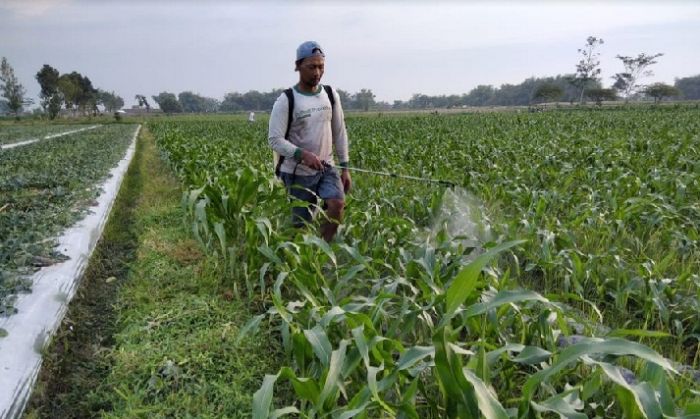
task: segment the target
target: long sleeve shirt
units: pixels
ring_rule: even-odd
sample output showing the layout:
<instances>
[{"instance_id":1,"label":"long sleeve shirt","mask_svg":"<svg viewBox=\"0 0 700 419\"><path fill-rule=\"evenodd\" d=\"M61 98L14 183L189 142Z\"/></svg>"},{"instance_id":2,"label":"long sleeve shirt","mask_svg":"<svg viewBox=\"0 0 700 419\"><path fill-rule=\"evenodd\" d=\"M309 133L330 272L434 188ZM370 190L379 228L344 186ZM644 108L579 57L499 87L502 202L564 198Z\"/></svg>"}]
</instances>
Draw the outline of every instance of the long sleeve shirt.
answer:
<instances>
[{"instance_id":1,"label":"long sleeve shirt","mask_svg":"<svg viewBox=\"0 0 700 419\"><path fill-rule=\"evenodd\" d=\"M347 135L342 107L337 92L333 91L336 106L332 107L324 88L320 84L316 93L305 93L298 91L296 86L292 89L294 97L294 106L292 122L289 131L289 135L285 139L285 133L287 129L289 100L283 92L274 103L269 122L268 142L272 149L285 158L280 170L281 172L292 173L303 176L315 175L317 171L297 162L294 158L295 151L299 148L312 152L318 156L320 160L334 164L333 149L338 160L341 164L349 162L349 151Z\"/></svg>"}]
</instances>

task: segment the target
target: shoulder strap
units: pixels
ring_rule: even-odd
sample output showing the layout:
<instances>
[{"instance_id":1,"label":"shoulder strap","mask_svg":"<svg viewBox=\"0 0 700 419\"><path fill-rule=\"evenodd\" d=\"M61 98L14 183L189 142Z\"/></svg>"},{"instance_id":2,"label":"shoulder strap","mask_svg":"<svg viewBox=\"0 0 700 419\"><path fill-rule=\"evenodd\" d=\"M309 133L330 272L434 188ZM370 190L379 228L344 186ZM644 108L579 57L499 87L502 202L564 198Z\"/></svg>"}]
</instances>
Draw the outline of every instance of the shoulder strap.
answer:
<instances>
[{"instance_id":1,"label":"shoulder strap","mask_svg":"<svg viewBox=\"0 0 700 419\"><path fill-rule=\"evenodd\" d=\"M285 134L285 139L288 139L292 121L293 117L294 103L294 96L292 88L284 89L284 93L287 97L288 101L288 119L287 126ZM281 171L281 168L286 156L280 155L277 161L275 169L275 174L279 179Z\"/></svg>"},{"instance_id":2,"label":"shoulder strap","mask_svg":"<svg viewBox=\"0 0 700 419\"><path fill-rule=\"evenodd\" d=\"M284 93L287 97L288 101L288 117L287 128L285 134L285 139L288 139L290 129L293 117L294 103L294 96L292 88L284 89Z\"/></svg>"},{"instance_id":3,"label":"shoulder strap","mask_svg":"<svg viewBox=\"0 0 700 419\"><path fill-rule=\"evenodd\" d=\"M335 106L335 100L331 86L327 85L323 85L324 89L325 90L327 94L331 104L332 110L334 110Z\"/></svg>"}]
</instances>

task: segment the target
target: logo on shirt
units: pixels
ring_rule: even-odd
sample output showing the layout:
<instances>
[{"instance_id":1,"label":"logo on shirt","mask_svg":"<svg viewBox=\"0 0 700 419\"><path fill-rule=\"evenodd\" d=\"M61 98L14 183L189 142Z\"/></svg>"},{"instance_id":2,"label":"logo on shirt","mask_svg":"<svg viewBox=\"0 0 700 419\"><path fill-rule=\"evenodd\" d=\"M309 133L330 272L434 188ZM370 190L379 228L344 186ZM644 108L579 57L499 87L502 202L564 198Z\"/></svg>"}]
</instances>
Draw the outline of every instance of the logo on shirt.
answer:
<instances>
[{"instance_id":1,"label":"logo on shirt","mask_svg":"<svg viewBox=\"0 0 700 419\"><path fill-rule=\"evenodd\" d=\"M299 120L302 119L310 117L313 113L321 112L331 110L330 106L325 105L325 106L318 107L314 107L296 112L295 115L295 119Z\"/></svg>"}]
</instances>

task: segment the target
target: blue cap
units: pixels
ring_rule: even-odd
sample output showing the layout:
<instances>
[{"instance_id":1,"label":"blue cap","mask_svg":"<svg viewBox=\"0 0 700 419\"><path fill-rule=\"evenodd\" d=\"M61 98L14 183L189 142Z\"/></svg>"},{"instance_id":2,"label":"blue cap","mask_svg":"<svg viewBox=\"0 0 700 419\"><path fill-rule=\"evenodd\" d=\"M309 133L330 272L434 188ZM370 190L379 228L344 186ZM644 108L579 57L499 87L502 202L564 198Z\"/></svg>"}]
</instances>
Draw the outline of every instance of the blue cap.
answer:
<instances>
[{"instance_id":1,"label":"blue cap","mask_svg":"<svg viewBox=\"0 0 700 419\"><path fill-rule=\"evenodd\" d=\"M296 54L296 61L297 61L313 56L317 55L325 57L321 47L317 42L313 41L306 41L300 45L297 49Z\"/></svg>"}]
</instances>

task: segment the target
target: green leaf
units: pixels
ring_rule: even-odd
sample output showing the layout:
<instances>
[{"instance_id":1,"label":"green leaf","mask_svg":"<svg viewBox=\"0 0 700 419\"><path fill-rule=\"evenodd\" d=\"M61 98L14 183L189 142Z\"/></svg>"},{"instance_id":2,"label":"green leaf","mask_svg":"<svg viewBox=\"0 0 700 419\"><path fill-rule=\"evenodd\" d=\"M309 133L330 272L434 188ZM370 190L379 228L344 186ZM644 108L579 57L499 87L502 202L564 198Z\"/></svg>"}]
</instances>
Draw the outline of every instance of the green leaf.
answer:
<instances>
[{"instance_id":1,"label":"green leaf","mask_svg":"<svg viewBox=\"0 0 700 419\"><path fill-rule=\"evenodd\" d=\"M629 384L622 375L618 367L608 363L592 361L593 363L601 367L608 377L619 386L632 394L639 410L643 412L646 418L662 418L662 408L654 390L647 381L639 384ZM631 412L625 412L627 417L631 417Z\"/></svg>"},{"instance_id":2,"label":"green leaf","mask_svg":"<svg viewBox=\"0 0 700 419\"><path fill-rule=\"evenodd\" d=\"M315 245L321 249L329 258L335 266L337 264L335 255L331 248L327 242L321 238L315 235L304 235L304 244L311 244Z\"/></svg>"},{"instance_id":3,"label":"green leaf","mask_svg":"<svg viewBox=\"0 0 700 419\"><path fill-rule=\"evenodd\" d=\"M446 292L446 306L445 313L440 323L440 327L444 326L454 315L459 306L468 298L476 287L481 271L485 265L501 252L505 250L525 242L523 239L515 241L507 242L490 249L470 263L457 274Z\"/></svg>"},{"instance_id":4,"label":"green leaf","mask_svg":"<svg viewBox=\"0 0 700 419\"><path fill-rule=\"evenodd\" d=\"M576 410L575 407L583 408L583 404L580 399L578 389L574 389L560 394L558 394L540 403L537 403L531 400L531 404L536 411L541 413L546 412L552 412L557 413L560 417L568 419L588 419L587 415Z\"/></svg>"},{"instance_id":5,"label":"green leaf","mask_svg":"<svg viewBox=\"0 0 700 419\"><path fill-rule=\"evenodd\" d=\"M530 301L540 301L545 303L549 303L549 300L534 291L524 290L507 290L498 292L494 297L494 298L487 302L474 304L469 307L463 312L465 317L467 318L482 314L490 310L505 304L517 302Z\"/></svg>"},{"instance_id":6,"label":"green leaf","mask_svg":"<svg viewBox=\"0 0 700 419\"><path fill-rule=\"evenodd\" d=\"M525 347L524 345L511 343L512 344L507 344L500 348L491 351L486 354L486 360L489 367L493 366L497 359L505 352L521 352Z\"/></svg>"},{"instance_id":7,"label":"green leaf","mask_svg":"<svg viewBox=\"0 0 700 419\"><path fill-rule=\"evenodd\" d=\"M351 334L352 333L355 344L358 350L361 355L364 362L366 369L370 366L369 354L369 350L366 338L364 334L364 326L360 326L351 330Z\"/></svg>"},{"instance_id":8,"label":"green leaf","mask_svg":"<svg viewBox=\"0 0 700 419\"><path fill-rule=\"evenodd\" d=\"M388 406L380 396L377 383L376 378L377 373L384 370L383 364L379 367L375 367L371 366L367 368L367 376L368 386L373 396L374 401L378 403L390 416L394 417L396 416L396 412Z\"/></svg>"},{"instance_id":9,"label":"green leaf","mask_svg":"<svg viewBox=\"0 0 700 419\"><path fill-rule=\"evenodd\" d=\"M262 245L258 247L258 250L272 262L277 265L283 265L283 263L281 259L266 245Z\"/></svg>"},{"instance_id":10,"label":"green leaf","mask_svg":"<svg viewBox=\"0 0 700 419\"><path fill-rule=\"evenodd\" d=\"M219 243L221 247L221 252L225 261L227 256L226 233L223 223L218 222L214 224L214 230L219 240Z\"/></svg>"},{"instance_id":11,"label":"green leaf","mask_svg":"<svg viewBox=\"0 0 700 419\"><path fill-rule=\"evenodd\" d=\"M291 381L297 397L302 400L308 400L317 405L320 392L318 386L314 380L304 377L297 377L293 370L289 367L282 367L278 375L281 377Z\"/></svg>"},{"instance_id":12,"label":"green leaf","mask_svg":"<svg viewBox=\"0 0 700 419\"><path fill-rule=\"evenodd\" d=\"M253 398L253 419L265 419L269 417L274 385L279 375L265 375L261 388L254 393Z\"/></svg>"},{"instance_id":13,"label":"green leaf","mask_svg":"<svg viewBox=\"0 0 700 419\"><path fill-rule=\"evenodd\" d=\"M300 413L298 409L296 407L292 406L288 406L283 408L277 409L270 414L270 419L276 419L282 416L290 414L296 414Z\"/></svg>"},{"instance_id":14,"label":"green leaf","mask_svg":"<svg viewBox=\"0 0 700 419\"><path fill-rule=\"evenodd\" d=\"M396 368L399 372L400 371L410 368L418 362L428 356L434 356L435 352L435 348L432 346L414 346L402 353L397 363Z\"/></svg>"},{"instance_id":15,"label":"green leaf","mask_svg":"<svg viewBox=\"0 0 700 419\"><path fill-rule=\"evenodd\" d=\"M452 352L448 343L448 334L446 328L439 328L433 336L433 342L435 349L435 365L439 387L444 397L445 409L445 414L451 418L469 419L477 416L478 412L476 398L473 387L466 379L462 371L461 359Z\"/></svg>"},{"instance_id":16,"label":"green leaf","mask_svg":"<svg viewBox=\"0 0 700 419\"><path fill-rule=\"evenodd\" d=\"M520 353L520 354L512 359L514 361L522 364L529 365L535 364L543 362L547 360L551 357L551 352L545 350L539 347L531 346L526 346Z\"/></svg>"},{"instance_id":17,"label":"green leaf","mask_svg":"<svg viewBox=\"0 0 700 419\"><path fill-rule=\"evenodd\" d=\"M534 399L533 398L536 387L547 380L570 364L580 360L583 356L606 355L633 355L663 367L666 371L676 372L670 362L648 347L634 342L619 338L602 339L594 338L588 338L583 341L565 348L556 358L551 366L532 375L525 383L523 387L523 399L525 404L521 405L521 409L528 410L526 401Z\"/></svg>"},{"instance_id":18,"label":"green leaf","mask_svg":"<svg viewBox=\"0 0 700 419\"><path fill-rule=\"evenodd\" d=\"M240 331L237 336L235 340L235 344L238 345L242 339L243 339L251 332L255 333L258 329L260 323L265 316L265 314L261 314L256 316L249 320L246 324Z\"/></svg>"},{"instance_id":19,"label":"green leaf","mask_svg":"<svg viewBox=\"0 0 700 419\"><path fill-rule=\"evenodd\" d=\"M491 389L470 370L467 368L463 368L463 372L465 377L473 387L478 403L478 407L483 416L487 419L508 419L509 416Z\"/></svg>"},{"instance_id":20,"label":"green leaf","mask_svg":"<svg viewBox=\"0 0 700 419\"><path fill-rule=\"evenodd\" d=\"M332 348L331 344L323 328L319 324L310 330L304 330L304 335L311 345L314 352L321 362L324 367L328 367L331 358Z\"/></svg>"},{"instance_id":21,"label":"green leaf","mask_svg":"<svg viewBox=\"0 0 700 419\"><path fill-rule=\"evenodd\" d=\"M346 340L342 340L338 349L332 352L329 367L319 401L319 405L323 405L331 394L338 386L338 378L343 365L348 342Z\"/></svg>"}]
</instances>

